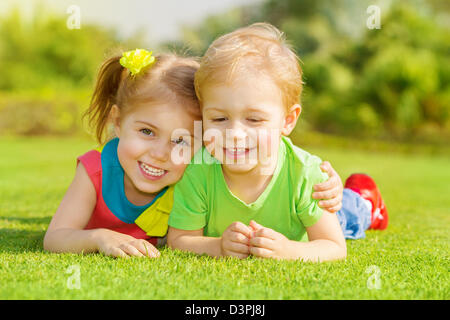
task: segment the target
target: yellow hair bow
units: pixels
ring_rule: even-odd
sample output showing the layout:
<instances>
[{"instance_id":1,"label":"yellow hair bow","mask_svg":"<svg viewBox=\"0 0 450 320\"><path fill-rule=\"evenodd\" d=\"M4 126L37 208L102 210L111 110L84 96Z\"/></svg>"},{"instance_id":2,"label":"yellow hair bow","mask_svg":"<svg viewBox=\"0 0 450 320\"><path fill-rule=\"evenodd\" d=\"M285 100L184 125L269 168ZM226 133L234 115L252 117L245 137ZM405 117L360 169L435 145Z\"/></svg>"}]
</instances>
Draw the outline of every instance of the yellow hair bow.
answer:
<instances>
[{"instance_id":1,"label":"yellow hair bow","mask_svg":"<svg viewBox=\"0 0 450 320\"><path fill-rule=\"evenodd\" d=\"M119 62L122 66L126 68L130 71L132 75L136 75L140 73L144 68L153 64L157 59L152 55L152 51L148 51L143 49L136 49L130 51L124 52Z\"/></svg>"}]
</instances>

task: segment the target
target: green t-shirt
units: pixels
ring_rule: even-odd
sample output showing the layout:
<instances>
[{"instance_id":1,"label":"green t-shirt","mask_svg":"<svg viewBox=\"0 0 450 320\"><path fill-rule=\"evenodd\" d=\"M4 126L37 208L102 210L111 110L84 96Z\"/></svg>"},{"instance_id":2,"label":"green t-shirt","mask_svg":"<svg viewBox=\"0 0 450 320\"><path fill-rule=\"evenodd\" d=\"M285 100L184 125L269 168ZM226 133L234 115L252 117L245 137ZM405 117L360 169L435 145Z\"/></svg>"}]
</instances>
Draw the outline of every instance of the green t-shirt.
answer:
<instances>
[{"instance_id":1,"label":"green t-shirt","mask_svg":"<svg viewBox=\"0 0 450 320\"><path fill-rule=\"evenodd\" d=\"M305 227L313 226L322 217L322 210L318 205L318 201L312 198L313 186L328 179L328 175L320 170L321 159L293 145L289 138L283 137L279 148L277 165L271 180L266 188L254 203L247 204L235 196L229 189L224 178L221 164L204 147L196 153L191 162L187 167L181 180L175 185L174 194L174 202L168 223L172 227L184 230L194 230L203 229L204 236L220 237L229 225L234 222L239 221L247 225L253 220L260 224L283 234L291 240L308 241Z\"/></svg>"}]
</instances>

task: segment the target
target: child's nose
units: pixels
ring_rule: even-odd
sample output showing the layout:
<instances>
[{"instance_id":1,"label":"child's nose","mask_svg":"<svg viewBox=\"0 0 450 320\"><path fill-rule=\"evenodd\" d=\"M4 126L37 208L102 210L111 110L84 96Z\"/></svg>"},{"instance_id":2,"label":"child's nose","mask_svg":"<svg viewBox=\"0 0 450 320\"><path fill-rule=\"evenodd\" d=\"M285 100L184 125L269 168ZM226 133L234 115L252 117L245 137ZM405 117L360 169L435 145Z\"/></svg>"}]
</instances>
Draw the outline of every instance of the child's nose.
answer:
<instances>
[{"instance_id":1,"label":"child's nose","mask_svg":"<svg viewBox=\"0 0 450 320\"><path fill-rule=\"evenodd\" d=\"M227 141L231 141L236 142L241 141L246 139L247 135L247 133L245 129L241 124L236 121L237 122L234 122L230 128L226 130L226 137Z\"/></svg>"},{"instance_id":2,"label":"child's nose","mask_svg":"<svg viewBox=\"0 0 450 320\"><path fill-rule=\"evenodd\" d=\"M239 129L235 129L227 130L226 135L226 147L245 147L246 140L247 136L246 132L244 130L237 128Z\"/></svg>"},{"instance_id":3,"label":"child's nose","mask_svg":"<svg viewBox=\"0 0 450 320\"><path fill-rule=\"evenodd\" d=\"M166 143L161 143L154 146L154 147L150 149L150 154L153 159L158 160L162 162L165 162L169 160L170 152L170 145Z\"/></svg>"}]
</instances>

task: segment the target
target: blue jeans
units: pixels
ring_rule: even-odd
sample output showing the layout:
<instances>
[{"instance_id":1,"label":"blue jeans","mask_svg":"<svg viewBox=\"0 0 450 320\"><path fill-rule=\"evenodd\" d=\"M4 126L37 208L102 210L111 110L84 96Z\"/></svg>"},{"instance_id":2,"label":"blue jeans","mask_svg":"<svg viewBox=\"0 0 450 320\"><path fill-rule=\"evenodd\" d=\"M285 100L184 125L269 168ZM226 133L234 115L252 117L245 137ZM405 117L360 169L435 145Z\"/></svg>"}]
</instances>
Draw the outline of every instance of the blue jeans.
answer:
<instances>
[{"instance_id":1,"label":"blue jeans","mask_svg":"<svg viewBox=\"0 0 450 320\"><path fill-rule=\"evenodd\" d=\"M365 238L365 231L370 227L371 223L371 213L368 208L365 204L363 198L357 193L352 190L345 188L343 192L342 208L336 213L345 237L347 239L358 239Z\"/></svg>"}]
</instances>

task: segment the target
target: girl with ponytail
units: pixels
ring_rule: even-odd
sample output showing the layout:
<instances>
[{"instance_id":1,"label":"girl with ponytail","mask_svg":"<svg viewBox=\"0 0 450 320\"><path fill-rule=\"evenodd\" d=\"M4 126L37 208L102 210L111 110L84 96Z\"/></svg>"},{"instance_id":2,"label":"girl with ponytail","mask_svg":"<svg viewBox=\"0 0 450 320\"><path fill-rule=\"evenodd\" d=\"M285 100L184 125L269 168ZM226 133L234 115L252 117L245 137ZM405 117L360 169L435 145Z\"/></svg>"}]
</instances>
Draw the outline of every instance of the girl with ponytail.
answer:
<instances>
[{"instance_id":1,"label":"girl with ponytail","mask_svg":"<svg viewBox=\"0 0 450 320\"><path fill-rule=\"evenodd\" d=\"M193 83L198 64L194 59L181 57L172 54L155 56L145 50L137 49L106 60L100 69L89 108L85 114L100 146L78 157L75 176L50 223L44 239L44 249L53 252L66 252L79 253L100 252L104 254L119 257L139 256L158 257L159 253L155 246L164 244L168 227L167 223L173 200L173 186L181 177L194 152L194 121L202 119ZM178 161L174 161L174 154L178 155ZM185 161L179 161L180 156Z\"/></svg>"}]
</instances>

